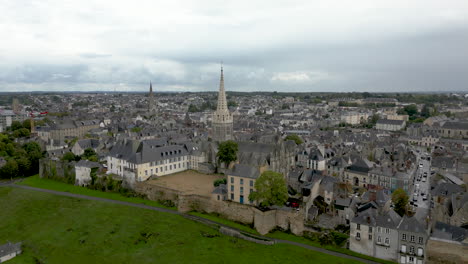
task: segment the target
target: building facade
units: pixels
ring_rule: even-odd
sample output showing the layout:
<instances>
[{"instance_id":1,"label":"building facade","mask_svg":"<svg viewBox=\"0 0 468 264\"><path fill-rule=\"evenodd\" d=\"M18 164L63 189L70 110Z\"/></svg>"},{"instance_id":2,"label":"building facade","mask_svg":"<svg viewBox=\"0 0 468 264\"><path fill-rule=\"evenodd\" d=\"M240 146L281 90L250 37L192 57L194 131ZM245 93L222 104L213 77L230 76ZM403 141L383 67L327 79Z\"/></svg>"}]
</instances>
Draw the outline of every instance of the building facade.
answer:
<instances>
[{"instance_id":1,"label":"building facade","mask_svg":"<svg viewBox=\"0 0 468 264\"><path fill-rule=\"evenodd\" d=\"M253 201L249 200L249 194L255 191L255 183L256 179L260 176L260 170L253 166L241 164L235 164L233 169L228 172L227 183L227 190L228 194L227 199L236 202L243 204L253 204Z\"/></svg>"}]
</instances>

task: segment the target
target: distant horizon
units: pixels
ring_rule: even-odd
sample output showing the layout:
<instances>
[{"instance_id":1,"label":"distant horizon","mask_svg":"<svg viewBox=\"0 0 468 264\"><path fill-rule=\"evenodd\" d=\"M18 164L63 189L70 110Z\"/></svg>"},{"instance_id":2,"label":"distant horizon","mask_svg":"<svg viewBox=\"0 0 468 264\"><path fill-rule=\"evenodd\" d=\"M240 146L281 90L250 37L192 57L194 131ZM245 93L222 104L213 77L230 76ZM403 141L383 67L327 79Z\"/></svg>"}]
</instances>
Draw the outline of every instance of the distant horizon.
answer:
<instances>
[{"instance_id":1,"label":"distant horizon","mask_svg":"<svg viewBox=\"0 0 468 264\"><path fill-rule=\"evenodd\" d=\"M261 93L268 94L272 93L285 94L361 94L366 93L379 95L377 94L468 94L468 91L420 91L410 92L406 91L400 92L371 92L363 91L365 92L355 91L340 92L320 91L309 92L305 91L300 92L270 91L226 91L226 93ZM150 92L148 91L96 91L52 91L42 90L44 91L0 91L0 95L5 94L13 94L36 93L48 93L57 94L82 93L80 94L95 93L99 94L106 93L118 94L122 93L129 94L136 93L140 94L141 93L146 94ZM153 91L154 94L177 93L216 93L219 91L212 91L206 90L204 91Z\"/></svg>"}]
</instances>

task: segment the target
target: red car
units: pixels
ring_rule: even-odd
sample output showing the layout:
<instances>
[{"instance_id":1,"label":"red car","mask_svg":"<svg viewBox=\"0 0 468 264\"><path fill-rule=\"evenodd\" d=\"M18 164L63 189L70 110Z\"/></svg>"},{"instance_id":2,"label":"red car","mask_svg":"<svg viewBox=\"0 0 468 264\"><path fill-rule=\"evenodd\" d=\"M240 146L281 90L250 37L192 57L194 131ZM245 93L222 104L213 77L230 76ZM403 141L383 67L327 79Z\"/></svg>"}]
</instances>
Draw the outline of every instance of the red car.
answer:
<instances>
[{"instance_id":1,"label":"red car","mask_svg":"<svg viewBox=\"0 0 468 264\"><path fill-rule=\"evenodd\" d=\"M291 202L291 207L294 208L298 208L299 207L299 203L295 202Z\"/></svg>"}]
</instances>

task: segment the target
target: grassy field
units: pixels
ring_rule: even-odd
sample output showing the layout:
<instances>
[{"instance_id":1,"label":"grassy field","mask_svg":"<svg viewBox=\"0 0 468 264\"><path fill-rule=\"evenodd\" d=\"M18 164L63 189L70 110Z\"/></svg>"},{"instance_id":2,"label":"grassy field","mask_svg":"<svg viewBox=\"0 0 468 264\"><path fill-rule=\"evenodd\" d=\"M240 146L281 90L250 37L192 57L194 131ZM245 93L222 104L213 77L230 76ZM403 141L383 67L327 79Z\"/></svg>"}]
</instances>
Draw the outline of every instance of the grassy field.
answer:
<instances>
[{"instance_id":1,"label":"grassy field","mask_svg":"<svg viewBox=\"0 0 468 264\"><path fill-rule=\"evenodd\" d=\"M40 188L72 193L104 198L135 203L139 203L148 205L153 206L167 208L176 210L176 207L168 207L161 204L157 202L135 197L126 197L118 193L104 192L96 190L92 190L84 187L77 186L48 179L42 179L37 175L26 178L17 184L30 186Z\"/></svg>"},{"instance_id":2,"label":"grassy field","mask_svg":"<svg viewBox=\"0 0 468 264\"><path fill-rule=\"evenodd\" d=\"M306 262L321 263L358 263L353 261L335 257L293 246L279 244L271 246L260 245L222 235L217 231L199 223L185 219L179 216L126 206L95 201L83 200L16 188L0 187L0 243L23 241L23 254L7 263L302 263Z\"/></svg>"}]
</instances>

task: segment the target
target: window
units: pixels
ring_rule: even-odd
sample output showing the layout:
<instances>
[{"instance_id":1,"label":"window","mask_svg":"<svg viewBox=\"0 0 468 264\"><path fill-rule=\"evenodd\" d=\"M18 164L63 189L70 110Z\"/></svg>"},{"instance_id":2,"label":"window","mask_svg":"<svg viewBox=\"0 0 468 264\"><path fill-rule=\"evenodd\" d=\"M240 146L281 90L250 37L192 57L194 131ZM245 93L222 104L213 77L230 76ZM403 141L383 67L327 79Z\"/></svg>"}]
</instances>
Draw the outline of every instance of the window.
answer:
<instances>
[{"instance_id":1,"label":"window","mask_svg":"<svg viewBox=\"0 0 468 264\"><path fill-rule=\"evenodd\" d=\"M410 242L414 243L415 241L415 237L416 236L412 235L410 237Z\"/></svg>"},{"instance_id":2,"label":"window","mask_svg":"<svg viewBox=\"0 0 468 264\"><path fill-rule=\"evenodd\" d=\"M359 240L360 240L360 234L358 231L356 234L356 239Z\"/></svg>"},{"instance_id":3,"label":"window","mask_svg":"<svg viewBox=\"0 0 468 264\"><path fill-rule=\"evenodd\" d=\"M254 186L253 181L254 180L250 180L250 186L253 187Z\"/></svg>"},{"instance_id":4,"label":"window","mask_svg":"<svg viewBox=\"0 0 468 264\"><path fill-rule=\"evenodd\" d=\"M240 184L243 185L243 179L240 179Z\"/></svg>"},{"instance_id":5,"label":"window","mask_svg":"<svg viewBox=\"0 0 468 264\"><path fill-rule=\"evenodd\" d=\"M414 257L411 257L410 255L408 263L414 263Z\"/></svg>"},{"instance_id":6,"label":"window","mask_svg":"<svg viewBox=\"0 0 468 264\"><path fill-rule=\"evenodd\" d=\"M372 234L369 234L368 236L369 240L372 240Z\"/></svg>"},{"instance_id":7,"label":"window","mask_svg":"<svg viewBox=\"0 0 468 264\"><path fill-rule=\"evenodd\" d=\"M151 175L153 175L153 169L151 169Z\"/></svg>"},{"instance_id":8,"label":"window","mask_svg":"<svg viewBox=\"0 0 468 264\"><path fill-rule=\"evenodd\" d=\"M178 167L179 168L181 168L181 164L179 162Z\"/></svg>"},{"instance_id":9,"label":"window","mask_svg":"<svg viewBox=\"0 0 468 264\"><path fill-rule=\"evenodd\" d=\"M235 183L234 182L234 177L231 177L231 184Z\"/></svg>"},{"instance_id":10,"label":"window","mask_svg":"<svg viewBox=\"0 0 468 264\"><path fill-rule=\"evenodd\" d=\"M402 253L406 253L406 245L402 245L401 247L401 251Z\"/></svg>"},{"instance_id":11,"label":"window","mask_svg":"<svg viewBox=\"0 0 468 264\"><path fill-rule=\"evenodd\" d=\"M388 245L389 245L389 238L385 238L385 244Z\"/></svg>"},{"instance_id":12,"label":"window","mask_svg":"<svg viewBox=\"0 0 468 264\"><path fill-rule=\"evenodd\" d=\"M379 243L381 243L381 237L379 235L377 241Z\"/></svg>"},{"instance_id":13,"label":"window","mask_svg":"<svg viewBox=\"0 0 468 264\"><path fill-rule=\"evenodd\" d=\"M231 193L231 200L234 200L234 195L235 194Z\"/></svg>"},{"instance_id":14,"label":"window","mask_svg":"<svg viewBox=\"0 0 468 264\"><path fill-rule=\"evenodd\" d=\"M169 169L172 170L172 165L171 166L170 164Z\"/></svg>"},{"instance_id":15,"label":"window","mask_svg":"<svg viewBox=\"0 0 468 264\"><path fill-rule=\"evenodd\" d=\"M386 233L389 234L390 232L389 228L386 228Z\"/></svg>"},{"instance_id":16,"label":"window","mask_svg":"<svg viewBox=\"0 0 468 264\"><path fill-rule=\"evenodd\" d=\"M145 171L145 175L147 176L148 175L148 171L146 169Z\"/></svg>"},{"instance_id":17,"label":"window","mask_svg":"<svg viewBox=\"0 0 468 264\"><path fill-rule=\"evenodd\" d=\"M372 227L370 225L369 227L369 233L373 232L372 231Z\"/></svg>"},{"instance_id":18,"label":"window","mask_svg":"<svg viewBox=\"0 0 468 264\"><path fill-rule=\"evenodd\" d=\"M220 196L218 194L217 196L217 200L220 200Z\"/></svg>"},{"instance_id":19,"label":"window","mask_svg":"<svg viewBox=\"0 0 468 264\"><path fill-rule=\"evenodd\" d=\"M243 189L244 191L243 187L240 187L240 194L243 194Z\"/></svg>"},{"instance_id":20,"label":"window","mask_svg":"<svg viewBox=\"0 0 468 264\"><path fill-rule=\"evenodd\" d=\"M360 224L357 224L357 230L360 230Z\"/></svg>"},{"instance_id":21,"label":"window","mask_svg":"<svg viewBox=\"0 0 468 264\"><path fill-rule=\"evenodd\" d=\"M415 251L414 246L410 246L409 251L410 254L414 254L414 249Z\"/></svg>"},{"instance_id":22,"label":"window","mask_svg":"<svg viewBox=\"0 0 468 264\"><path fill-rule=\"evenodd\" d=\"M423 248L419 247L418 250L417 255L419 256L423 256Z\"/></svg>"},{"instance_id":23,"label":"window","mask_svg":"<svg viewBox=\"0 0 468 264\"><path fill-rule=\"evenodd\" d=\"M419 237L419 242L418 240L419 244L423 244L423 237Z\"/></svg>"},{"instance_id":24,"label":"window","mask_svg":"<svg viewBox=\"0 0 468 264\"><path fill-rule=\"evenodd\" d=\"M402 234L402 240L405 241L406 241L407 237L406 234Z\"/></svg>"},{"instance_id":25,"label":"window","mask_svg":"<svg viewBox=\"0 0 468 264\"><path fill-rule=\"evenodd\" d=\"M250 193L253 193L253 189L250 189Z\"/></svg>"},{"instance_id":26,"label":"window","mask_svg":"<svg viewBox=\"0 0 468 264\"><path fill-rule=\"evenodd\" d=\"M158 168L156 168L155 171L155 173L158 173Z\"/></svg>"},{"instance_id":27,"label":"window","mask_svg":"<svg viewBox=\"0 0 468 264\"><path fill-rule=\"evenodd\" d=\"M235 186L231 185L231 192L234 192L234 187Z\"/></svg>"},{"instance_id":28,"label":"window","mask_svg":"<svg viewBox=\"0 0 468 264\"><path fill-rule=\"evenodd\" d=\"M381 227L378 227L377 230L378 233L381 233Z\"/></svg>"}]
</instances>

